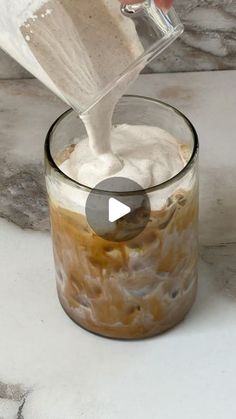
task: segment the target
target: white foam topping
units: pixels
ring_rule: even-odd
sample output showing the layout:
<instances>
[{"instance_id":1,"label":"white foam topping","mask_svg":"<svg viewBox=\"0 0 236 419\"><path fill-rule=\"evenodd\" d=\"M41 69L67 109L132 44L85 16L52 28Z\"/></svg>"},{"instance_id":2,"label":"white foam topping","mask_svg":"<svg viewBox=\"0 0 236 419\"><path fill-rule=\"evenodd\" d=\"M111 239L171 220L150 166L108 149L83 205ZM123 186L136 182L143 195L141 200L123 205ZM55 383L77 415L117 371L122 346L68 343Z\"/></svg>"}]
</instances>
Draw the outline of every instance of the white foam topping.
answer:
<instances>
[{"instance_id":1,"label":"white foam topping","mask_svg":"<svg viewBox=\"0 0 236 419\"><path fill-rule=\"evenodd\" d=\"M111 135L111 152L105 153L96 156L91 153L88 139L78 140L74 140L78 143L68 159L61 166L61 170L70 177L80 183L92 188L96 186L100 181L113 176L119 176L128 178L136 182L145 189L154 186L158 185L173 177L183 169L186 163L179 144L173 136L160 128L140 125L134 126L124 124L112 128Z\"/></svg>"}]
</instances>

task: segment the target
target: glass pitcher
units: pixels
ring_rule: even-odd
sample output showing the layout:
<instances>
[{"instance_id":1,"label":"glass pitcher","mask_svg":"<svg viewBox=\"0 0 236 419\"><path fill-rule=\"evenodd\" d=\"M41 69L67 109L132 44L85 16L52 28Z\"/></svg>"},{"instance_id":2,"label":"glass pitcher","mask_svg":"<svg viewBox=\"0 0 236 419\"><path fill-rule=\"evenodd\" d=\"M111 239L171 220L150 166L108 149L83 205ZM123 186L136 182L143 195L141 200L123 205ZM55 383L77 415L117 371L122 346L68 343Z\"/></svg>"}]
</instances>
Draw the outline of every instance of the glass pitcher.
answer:
<instances>
[{"instance_id":1,"label":"glass pitcher","mask_svg":"<svg viewBox=\"0 0 236 419\"><path fill-rule=\"evenodd\" d=\"M4 50L78 112L82 113L88 110L115 87L127 85L135 79L143 68L177 38L183 32L183 27L172 7L169 11L164 11L158 8L153 0L147 0L134 5L122 6L118 0L1 0L0 7L0 47Z\"/></svg>"}]
</instances>

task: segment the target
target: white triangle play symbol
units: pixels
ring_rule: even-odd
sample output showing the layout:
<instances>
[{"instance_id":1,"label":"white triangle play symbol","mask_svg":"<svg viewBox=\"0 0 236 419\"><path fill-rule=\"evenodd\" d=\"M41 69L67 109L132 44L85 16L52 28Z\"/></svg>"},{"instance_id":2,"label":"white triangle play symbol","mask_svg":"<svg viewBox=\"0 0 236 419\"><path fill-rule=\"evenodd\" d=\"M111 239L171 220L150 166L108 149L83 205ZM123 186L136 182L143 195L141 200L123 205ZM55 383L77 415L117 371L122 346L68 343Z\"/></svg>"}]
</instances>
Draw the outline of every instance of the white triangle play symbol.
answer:
<instances>
[{"instance_id":1,"label":"white triangle play symbol","mask_svg":"<svg viewBox=\"0 0 236 419\"><path fill-rule=\"evenodd\" d=\"M112 198L110 198L109 201L109 222L114 222L118 220L128 214L131 213L131 208L116 199Z\"/></svg>"}]
</instances>

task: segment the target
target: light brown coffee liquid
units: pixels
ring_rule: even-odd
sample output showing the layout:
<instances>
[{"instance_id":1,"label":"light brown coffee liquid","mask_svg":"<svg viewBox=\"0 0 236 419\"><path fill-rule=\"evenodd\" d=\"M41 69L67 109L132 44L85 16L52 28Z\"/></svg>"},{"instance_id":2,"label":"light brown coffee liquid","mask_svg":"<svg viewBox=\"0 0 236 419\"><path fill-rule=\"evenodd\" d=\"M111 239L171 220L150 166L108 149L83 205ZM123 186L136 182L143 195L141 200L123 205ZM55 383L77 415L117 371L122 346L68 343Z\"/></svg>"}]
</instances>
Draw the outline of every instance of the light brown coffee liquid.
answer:
<instances>
[{"instance_id":1,"label":"light brown coffee liquid","mask_svg":"<svg viewBox=\"0 0 236 419\"><path fill-rule=\"evenodd\" d=\"M60 301L65 310L74 321L83 327L91 331L108 337L129 339L142 338L155 335L165 331L180 322L192 306L196 294L197 270L197 245L196 234L198 215L197 190L189 192L178 191L171 197L163 210L152 212L150 222L142 234L135 239L121 243L106 241L94 234L83 215L62 208L51 201L50 205L55 261L57 269L57 282Z\"/></svg>"}]
</instances>

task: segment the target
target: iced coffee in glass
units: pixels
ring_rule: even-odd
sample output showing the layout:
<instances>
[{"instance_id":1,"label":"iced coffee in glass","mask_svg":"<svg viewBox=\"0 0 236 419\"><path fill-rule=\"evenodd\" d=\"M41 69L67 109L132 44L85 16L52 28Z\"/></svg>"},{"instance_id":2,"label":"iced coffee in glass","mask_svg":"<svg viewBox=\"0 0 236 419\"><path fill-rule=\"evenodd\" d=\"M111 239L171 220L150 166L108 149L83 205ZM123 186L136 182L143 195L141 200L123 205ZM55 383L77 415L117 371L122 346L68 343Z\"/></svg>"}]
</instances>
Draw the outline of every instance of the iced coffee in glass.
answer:
<instances>
[{"instance_id":1,"label":"iced coffee in glass","mask_svg":"<svg viewBox=\"0 0 236 419\"><path fill-rule=\"evenodd\" d=\"M46 181L48 193L55 263L57 288L60 301L65 311L77 324L90 331L106 337L126 339L138 339L157 335L171 328L184 319L195 299L197 287L198 241L198 139L192 124L179 112L168 105L152 99L134 96L124 96L117 105L113 116L112 147L122 166L112 173L107 172L107 155L97 162L96 158L87 156L87 135L83 124L78 116L72 111L68 111L57 120L49 131L46 142ZM129 178L141 185L150 202L150 212L148 221L140 232L122 240L122 236L105 236L101 225L101 232L94 231L86 216L86 205L91 191L95 189L98 182L112 176L121 176ZM117 229L127 231L133 227L130 215L128 221L121 224L117 221ZM97 193L101 202L107 191L98 189ZM128 194L135 197L135 191L124 191ZM98 204L96 209L99 217L101 208Z\"/></svg>"}]
</instances>

